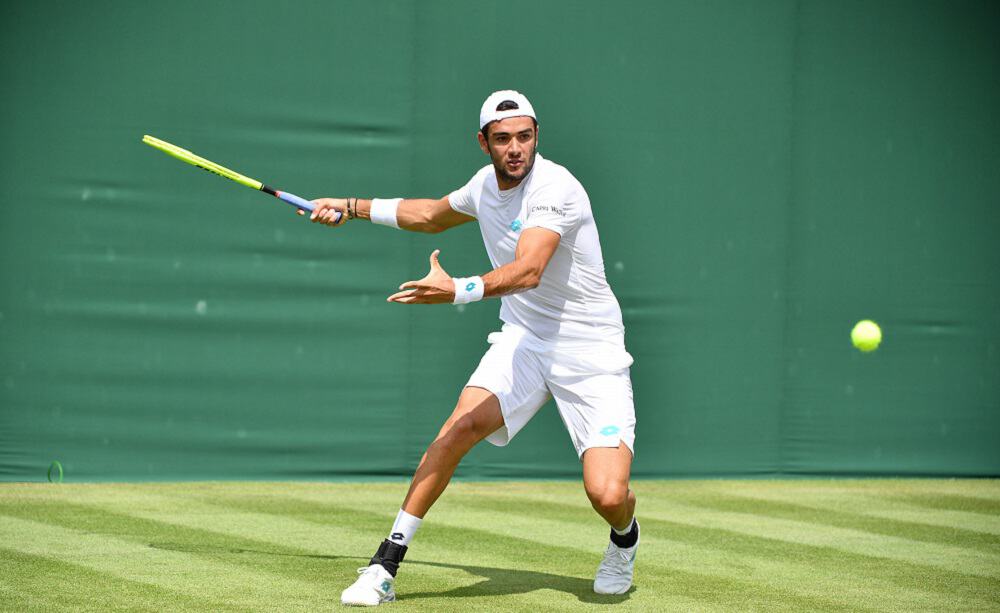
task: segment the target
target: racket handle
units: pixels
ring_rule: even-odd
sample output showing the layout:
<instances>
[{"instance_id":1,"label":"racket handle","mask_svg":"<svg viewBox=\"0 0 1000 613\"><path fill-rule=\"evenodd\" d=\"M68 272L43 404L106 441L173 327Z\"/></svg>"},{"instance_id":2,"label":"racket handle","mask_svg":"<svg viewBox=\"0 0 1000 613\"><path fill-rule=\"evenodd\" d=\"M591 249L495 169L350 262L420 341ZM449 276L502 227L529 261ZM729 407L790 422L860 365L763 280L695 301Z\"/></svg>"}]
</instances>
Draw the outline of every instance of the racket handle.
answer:
<instances>
[{"instance_id":1,"label":"racket handle","mask_svg":"<svg viewBox=\"0 0 1000 613\"><path fill-rule=\"evenodd\" d=\"M275 195L280 199L306 212L311 212L315 209L313 203L298 196L290 193L275 190Z\"/></svg>"},{"instance_id":2,"label":"racket handle","mask_svg":"<svg viewBox=\"0 0 1000 613\"><path fill-rule=\"evenodd\" d=\"M273 190L273 194L280 199L306 212L312 212L315 207L313 203L298 196L290 193L276 190ZM271 188L265 185L261 189L271 194ZM339 222L342 214L338 212L336 221Z\"/></svg>"}]
</instances>

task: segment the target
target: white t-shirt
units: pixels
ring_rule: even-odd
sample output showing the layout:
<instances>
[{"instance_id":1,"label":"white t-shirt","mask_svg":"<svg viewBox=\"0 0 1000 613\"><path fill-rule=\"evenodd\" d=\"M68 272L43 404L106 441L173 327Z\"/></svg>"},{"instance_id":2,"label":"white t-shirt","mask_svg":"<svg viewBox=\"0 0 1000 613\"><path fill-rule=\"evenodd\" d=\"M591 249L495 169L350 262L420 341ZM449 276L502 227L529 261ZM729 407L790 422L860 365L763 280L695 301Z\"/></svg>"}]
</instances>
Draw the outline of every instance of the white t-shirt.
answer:
<instances>
[{"instance_id":1,"label":"white t-shirt","mask_svg":"<svg viewBox=\"0 0 1000 613\"><path fill-rule=\"evenodd\" d=\"M604 369L614 370L626 367L633 361L624 349L624 332L620 307L606 280L602 252L589 198L579 181L565 168L536 154L534 166L528 176L514 189L500 191L492 164L485 166L464 186L449 195L450 206L456 211L477 218L491 263L495 269L513 261L521 231L535 226L559 233L560 241L536 288L501 297L500 320L525 329L545 347L585 354L604 352Z\"/></svg>"}]
</instances>

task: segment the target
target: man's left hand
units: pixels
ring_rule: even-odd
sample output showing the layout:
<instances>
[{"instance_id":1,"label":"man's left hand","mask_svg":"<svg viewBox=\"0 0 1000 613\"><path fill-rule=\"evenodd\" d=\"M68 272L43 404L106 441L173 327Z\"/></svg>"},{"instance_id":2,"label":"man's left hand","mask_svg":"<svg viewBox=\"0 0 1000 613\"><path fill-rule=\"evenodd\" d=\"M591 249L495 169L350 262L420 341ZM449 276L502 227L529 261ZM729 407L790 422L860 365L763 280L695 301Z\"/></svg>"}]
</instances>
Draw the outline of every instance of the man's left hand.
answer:
<instances>
[{"instance_id":1,"label":"man's left hand","mask_svg":"<svg viewBox=\"0 0 1000 613\"><path fill-rule=\"evenodd\" d=\"M386 301L408 304L431 304L452 303L455 298L455 291L453 279L441 266L438 260L439 250L434 250L430 256L430 272L420 280L404 282L400 287L400 291L388 297Z\"/></svg>"}]
</instances>

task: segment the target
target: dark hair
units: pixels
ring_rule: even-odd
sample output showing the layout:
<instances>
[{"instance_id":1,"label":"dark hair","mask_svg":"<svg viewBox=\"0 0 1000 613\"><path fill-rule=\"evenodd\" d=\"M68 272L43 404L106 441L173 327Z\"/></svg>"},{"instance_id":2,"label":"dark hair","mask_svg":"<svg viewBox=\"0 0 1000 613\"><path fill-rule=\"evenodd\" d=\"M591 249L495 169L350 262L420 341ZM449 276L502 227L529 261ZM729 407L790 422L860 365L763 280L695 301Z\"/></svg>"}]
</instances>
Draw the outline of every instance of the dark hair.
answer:
<instances>
[{"instance_id":1,"label":"dark hair","mask_svg":"<svg viewBox=\"0 0 1000 613\"><path fill-rule=\"evenodd\" d=\"M495 110L500 111L516 110L519 109L519 105L515 101L509 100L504 100L498 104ZM490 122L483 126L481 132L488 141L488 134L489 126L496 121ZM532 117L535 126L537 129L537 121Z\"/></svg>"}]
</instances>

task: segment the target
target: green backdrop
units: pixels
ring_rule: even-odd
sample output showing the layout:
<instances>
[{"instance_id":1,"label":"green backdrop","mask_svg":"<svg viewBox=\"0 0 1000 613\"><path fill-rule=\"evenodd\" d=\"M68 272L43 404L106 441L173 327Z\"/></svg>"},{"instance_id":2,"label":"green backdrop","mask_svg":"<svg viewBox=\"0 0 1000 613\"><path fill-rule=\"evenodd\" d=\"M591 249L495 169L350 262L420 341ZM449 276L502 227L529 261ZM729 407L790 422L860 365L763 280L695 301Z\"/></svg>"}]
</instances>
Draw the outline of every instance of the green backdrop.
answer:
<instances>
[{"instance_id":1,"label":"green backdrop","mask_svg":"<svg viewBox=\"0 0 1000 613\"><path fill-rule=\"evenodd\" d=\"M428 237L358 223L337 231L298 220L284 204L178 163L139 143L151 133L300 195L439 196L461 185L487 161L474 142L479 105L491 90L513 87L529 95L539 113L542 154L570 168L588 189L602 235L608 277L623 306L638 413L636 476L788 475L995 475L1000 473L1000 80L1000 5L994 2L901 1L513 2L498 4L435 1L25 2L0 7L0 232L0 480L40 480L53 459L63 462L68 480L289 479L367 478L410 475L498 325L494 300L467 306L407 307L383 302L400 282L424 275L430 250L441 247L445 269L459 276L485 273L488 263L475 225ZM581 469L551 404L508 448L476 448L458 472L468 478L574 477ZM849 343L849 329L858 318L875 318L886 332L881 350L862 356Z\"/></svg>"}]
</instances>

